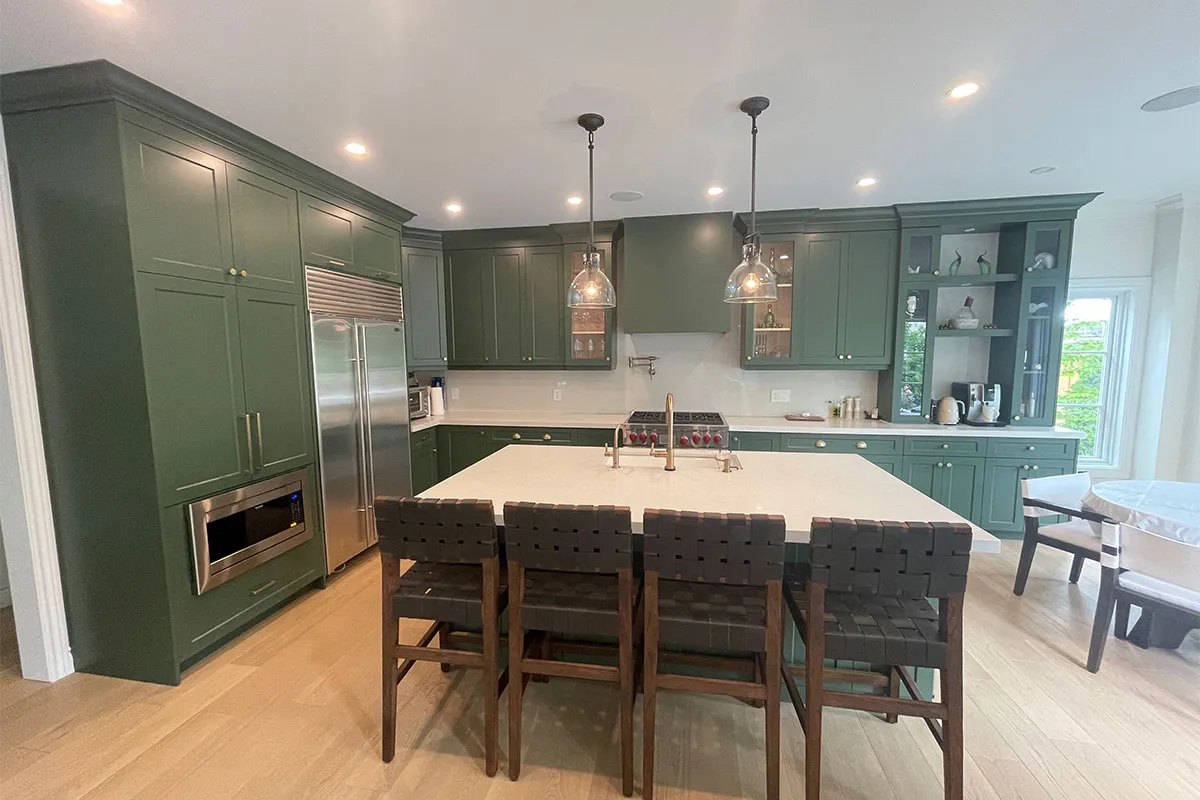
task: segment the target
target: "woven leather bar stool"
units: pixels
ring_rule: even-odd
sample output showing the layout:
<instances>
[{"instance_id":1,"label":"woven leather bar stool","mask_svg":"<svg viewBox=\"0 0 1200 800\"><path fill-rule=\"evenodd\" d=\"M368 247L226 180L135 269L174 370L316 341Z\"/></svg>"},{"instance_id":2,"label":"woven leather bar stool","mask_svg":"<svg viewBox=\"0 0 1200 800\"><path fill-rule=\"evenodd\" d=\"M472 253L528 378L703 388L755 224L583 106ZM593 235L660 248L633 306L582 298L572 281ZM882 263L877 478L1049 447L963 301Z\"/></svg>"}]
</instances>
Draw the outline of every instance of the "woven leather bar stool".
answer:
<instances>
[{"instance_id":1,"label":"woven leather bar stool","mask_svg":"<svg viewBox=\"0 0 1200 800\"><path fill-rule=\"evenodd\" d=\"M643 797L652 800L654 781L656 691L663 689L704 692L763 702L765 706L766 787L768 800L779 798L779 761L780 683L782 648L782 587L785 523L781 516L702 513L647 509L643 515L644 547ZM708 651L733 651L751 654L755 665L752 680L724 680L659 672L659 647L665 645Z\"/></svg>"},{"instance_id":2,"label":"woven leather bar stool","mask_svg":"<svg viewBox=\"0 0 1200 800\"><path fill-rule=\"evenodd\" d=\"M493 508L491 501L377 498L375 507L383 574L382 597L382 662L383 760L390 763L395 753L398 684L419 660L483 670L485 761L486 774L493 777L497 771L498 699L508 673L500 674L498 617L505 604L505 592L500 581L499 548ZM450 623L481 628L482 653L449 649L448 632ZM414 645L399 644L399 621L401 617L432 620L432 624ZM401 575L399 560L407 558L416 562ZM428 647L439 632L441 647Z\"/></svg>"},{"instance_id":3,"label":"woven leather bar stool","mask_svg":"<svg viewBox=\"0 0 1200 800\"><path fill-rule=\"evenodd\" d=\"M963 689L962 614L972 536L970 526L951 523L894 522L817 518L812 521L811 572L807 584L788 581L783 593L807 649L804 668L805 698L801 699L790 669L784 670L784 680L806 736L806 799L820 798L822 710L827 706L887 714L890 722L899 714L923 717L944 752L944 797L951 800L963 798ZM886 667L889 696L825 690L825 680L870 683L877 673L825 669L825 658L854 660ZM941 702L924 699L909 668L916 666L941 670ZM898 697L897 677L903 682L913 699ZM940 600L936 610L926 598Z\"/></svg>"},{"instance_id":4,"label":"woven leather bar stool","mask_svg":"<svg viewBox=\"0 0 1200 800\"><path fill-rule=\"evenodd\" d=\"M619 684L622 788L625 797L633 794L633 710L635 689L634 624L637 597L634 581L631 516L629 508L508 503L503 508L510 600L508 608L509 664L509 778L516 781L520 772L523 691L530 676L539 675L612 682ZM549 637L551 633L607 636L617 639L617 666L552 660L555 648Z\"/></svg>"}]
</instances>

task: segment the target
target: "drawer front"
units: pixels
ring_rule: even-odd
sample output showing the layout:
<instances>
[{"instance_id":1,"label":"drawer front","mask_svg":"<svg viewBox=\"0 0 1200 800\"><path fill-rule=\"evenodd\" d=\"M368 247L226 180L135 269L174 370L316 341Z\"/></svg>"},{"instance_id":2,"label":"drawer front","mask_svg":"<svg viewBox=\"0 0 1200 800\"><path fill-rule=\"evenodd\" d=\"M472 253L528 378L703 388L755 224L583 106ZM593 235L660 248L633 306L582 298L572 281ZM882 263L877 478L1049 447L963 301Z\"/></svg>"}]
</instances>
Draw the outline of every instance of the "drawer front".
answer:
<instances>
[{"instance_id":1,"label":"drawer front","mask_svg":"<svg viewBox=\"0 0 1200 800\"><path fill-rule=\"evenodd\" d=\"M436 444L436 428L428 428L411 434L410 445L411 449L415 449L427 447L434 447Z\"/></svg>"},{"instance_id":2,"label":"drawer front","mask_svg":"<svg viewBox=\"0 0 1200 800\"><path fill-rule=\"evenodd\" d=\"M596 429L589 428L585 429L575 429L573 432L574 440L573 444L577 446L594 447L611 447L613 441L614 433L614 429Z\"/></svg>"},{"instance_id":3,"label":"drawer front","mask_svg":"<svg viewBox=\"0 0 1200 800\"><path fill-rule=\"evenodd\" d=\"M1074 459L1076 455L1077 441L1072 439L989 439L987 455L993 457L1035 459Z\"/></svg>"},{"instance_id":4,"label":"drawer front","mask_svg":"<svg viewBox=\"0 0 1200 800\"><path fill-rule=\"evenodd\" d=\"M490 430L490 439L494 447L502 447L508 444L540 444L573 445L575 441L575 431L571 429L543 428L495 428Z\"/></svg>"},{"instance_id":5,"label":"drawer front","mask_svg":"<svg viewBox=\"0 0 1200 800\"><path fill-rule=\"evenodd\" d=\"M730 446L733 451L751 451L774 452L779 450L779 434L762 432L739 432L735 431L730 433Z\"/></svg>"},{"instance_id":6,"label":"drawer front","mask_svg":"<svg viewBox=\"0 0 1200 800\"><path fill-rule=\"evenodd\" d=\"M864 458L893 475L899 477L901 474L901 458L898 456L876 456L866 455Z\"/></svg>"},{"instance_id":7,"label":"drawer front","mask_svg":"<svg viewBox=\"0 0 1200 800\"><path fill-rule=\"evenodd\" d=\"M879 455L900 455L901 439L897 437L887 437L867 436L859 437L839 435L833 436L810 434L784 434L782 441L782 450L792 452L815 452L854 453L868 456Z\"/></svg>"},{"instance_id":8,"label":"drawer front","mask_svg":"<svg viewBox=\"0 0 1200 800\"><path fill-rule=\"evenodd\" d=\"M919 455L930 455L985 456L985 440L966 437L937 437L915 436L907 438L905 448L906 454Z\"/></svg>"}]
</instances>

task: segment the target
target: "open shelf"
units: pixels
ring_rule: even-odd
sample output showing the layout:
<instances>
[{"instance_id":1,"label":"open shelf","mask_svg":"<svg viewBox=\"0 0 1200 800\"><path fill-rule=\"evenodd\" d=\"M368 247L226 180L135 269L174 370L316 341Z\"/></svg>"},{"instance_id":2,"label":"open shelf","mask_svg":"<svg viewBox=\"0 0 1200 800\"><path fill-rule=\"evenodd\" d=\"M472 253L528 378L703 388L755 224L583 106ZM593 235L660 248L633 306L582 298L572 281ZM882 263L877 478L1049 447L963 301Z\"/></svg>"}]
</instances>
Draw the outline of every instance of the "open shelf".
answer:
<instances>
[{"instance_id":1,"label":"open shelf","mask_svg":"<svg viewBox=\"0 0 1200 800\"><path fill-rule=\"evenodd\" d=\"M935 336L940 337L962 337L995 338L1011 337L1014 333L1012 329L986 328L958 330L960 329L939 329L935 330Z\"/></svg>"},{"instance_id":2,"label":"open shelf","mask_svg":"<svg viewBox=\"0 0 1200 800\"><path fill-rule=\"evenodd\" d=\"M782 328L778 327L764 328L756 327L753 329L755 333L782 332L791 332L791 327Z\"/></svg>"},{"instance_id":3,"label":"open shelf","mask_svg":"<svg viewBox=\"0 0 1200 800\"><path fill-rule=\"evenodd\" d=\"M598 331L572 331L572 335L603 335L607 332L600 330Z\"/></svg>"},{"instance_id":4,"label":"open shelf","mask_svg":"<svg viewBox=\"0 0 1200 800\"><path fill-rule=\"evenodd\" d=\"M934 275L927 273L921 274L901 274L901 283L935 283L941 286L955 287L984 286L1016 282L1020 277L1014 273L981 275L977 274L967 275Z\"/></svg>"}]
</instances>

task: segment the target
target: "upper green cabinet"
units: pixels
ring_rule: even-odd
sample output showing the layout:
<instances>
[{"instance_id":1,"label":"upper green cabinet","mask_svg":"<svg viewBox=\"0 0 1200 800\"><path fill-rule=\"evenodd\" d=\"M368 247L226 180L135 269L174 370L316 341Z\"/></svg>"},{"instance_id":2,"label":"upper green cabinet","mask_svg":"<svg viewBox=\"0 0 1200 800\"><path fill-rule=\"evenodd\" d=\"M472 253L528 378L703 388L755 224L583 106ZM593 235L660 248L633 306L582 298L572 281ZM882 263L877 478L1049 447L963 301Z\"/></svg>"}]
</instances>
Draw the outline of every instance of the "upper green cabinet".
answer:
<instances>
[{"instance_id":1,"label":"upper green cabinet","mask_svg":"<svg viewBox=\"0 0 1200 800\"><path fill-rule=\"evenodd\" d=\"M296 190L270 179L233 165L228 165L228 175L234 263L241 285L272 290L300 293L303 283L298 220L299 216L298 195Z\"/></svg>"},{"instance_id":2,"label":"upper green cabinet","mask_svg":"<svg viewBox=\"0 0 1200 800\"><path fill-rule=\"evenodd\" d=\"M401 265L401 236L398 230L340 206L306 195L301 196L300 229L304 263L316 266L342 270L367 277L394 282L400 281Z\"/></svg>"},{"instance_id":3,"label":"upper green cabinet","mask_svg":"<svg viewBox=\"0 0 1200 800\"><path fill-rule=\"evenodd\" d=\"M563 330L566 307L562 247L528 247L522 278L521 330L524 358L527 363L537 366L562 366L565 358Z\"/></svg>"},{"instance_id":4,"label":"upper green cabinet","mask_svg":"<svg viewBox=\"0 0 1200 800\"><path fill-rule=\"evenodd\" d=\"M940 272L940 229L936 227L905 228L901 234L900 276L909 280L923 278L936 277Z\"/></svg>"},{"instance_id":5,"label":"upper green cabinet","mask_svg":"<svg viewBox=\"0 0 1200 800\"><path fill-rule=\"evenodd\" d=\"M445 277L442 251L406 246L403 251L403 285L407 362L410 369L444 369L448 359L447 348Z\"/></svg>"},{"instance_id":6,"label":"upper green cabinet","mask_svg":"<svg viewBox=\"0 0 1200 800\"><path fill-rule=\"evenodd\" d=\"M491 253L489 274L484 277L485 299L490 295L490 303L485 305L483 319L487 361L491 367L513 367L525 365L527 361L527 338L524 325L527 284L525 271L527 255L524 248L505 248Z\"/></svg>"},{"instance_id":7,"label":"upper green cabinet","mask_svg":"<svg viewBox=\"0 0 1200 800\"><path fill-rule=\"evenodd\" d=\"M137 270L199 279L233 282L234 270L226 163L221 159L139 126L125 125L121 131L122 153L134 264Z\"/></svg>"},{"instance_id":8,"label":"upper green cabinet","mask_svg":"<svg viewBox=\"0 0 1200 800\"><path fill-rule=\"evenodd\" d=\"M456 367L476 367L489 366L488 349L494 350L494 297L492 255L489 251L474 250L445 254L447 297L448 357L450 365Z\"/></svg>"},{"instance_id":9,"label":"upper green cabinet","mask_svg":"<svg viewBox=\"0 0 1200 800\"><path fill-rule=\"evenodd\" d=\"M565 364L574 367L611 366L615 345L615 315L613 309L567 309L565 330L566 342ZM563 275L563 292L568 287L575 276L584 269L584 256L587 251L587 245L569 245L563 248L563 261L565 268ZM609 243L598 243L597 247L601 260L601 268L611 280L613 276L612 267L612 249Z\"/></svg>"},{"instance_id":10,"label":"upper green cabinet","mask_svg":"<svg viewBox=\"0 0 1200 800\"><path fill-rule=\"evenodd\" d=\"M397 230L354 214L352 240L354 256L353 271L368 277L396 282L400 282L401 258L401 235Z\"/></svg>"},{"instance_id":11,"label":"upper green cabinet","mask_svg":"<svg viewBox=\"0 0 1200 800\"><path fill-rule=\"evenodd\" d=\"M771 304L761 303L748 306L744 318L743 366L750 368L775 367L881 369L891 364L892 326L895 288L896 232L888 230L841 233L814 233L788 237L769 236L762 249L780 278L780 298Z\"/></svg>"}]
</instances>

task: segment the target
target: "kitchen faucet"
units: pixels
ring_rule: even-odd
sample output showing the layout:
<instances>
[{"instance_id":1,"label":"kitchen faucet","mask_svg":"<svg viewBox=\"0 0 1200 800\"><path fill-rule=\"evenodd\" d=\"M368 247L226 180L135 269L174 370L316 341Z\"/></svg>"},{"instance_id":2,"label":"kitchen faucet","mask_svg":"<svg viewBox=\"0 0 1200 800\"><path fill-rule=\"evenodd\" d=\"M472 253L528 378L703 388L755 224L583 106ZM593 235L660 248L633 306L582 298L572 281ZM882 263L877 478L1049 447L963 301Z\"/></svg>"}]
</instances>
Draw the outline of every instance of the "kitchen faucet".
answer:
<instances>
[{"instance_id":1,"label":"kitchen faucet","mask_svg":"<svg viewBox=\"0 0 1200 800\"><path fill-rule=\"evenodd\" d=\"M674 407L673 394L668 392L666 396L666 415L667 435L666 452L665 456L666 460L665 471L675 471L675 447L674 424Z\"/></svg>"}]
</instances>

